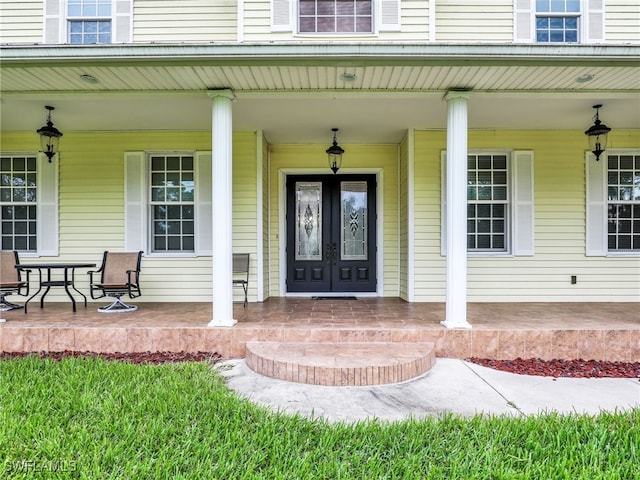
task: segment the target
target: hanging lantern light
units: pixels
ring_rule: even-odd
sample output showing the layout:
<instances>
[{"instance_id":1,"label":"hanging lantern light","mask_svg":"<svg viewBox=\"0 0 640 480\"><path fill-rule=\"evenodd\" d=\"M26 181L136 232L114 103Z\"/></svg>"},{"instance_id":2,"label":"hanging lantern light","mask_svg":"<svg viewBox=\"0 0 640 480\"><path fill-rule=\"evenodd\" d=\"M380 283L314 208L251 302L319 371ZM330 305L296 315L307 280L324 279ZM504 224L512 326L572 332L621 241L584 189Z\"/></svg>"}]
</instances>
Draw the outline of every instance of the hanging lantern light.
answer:
<instances>
[{"instance_id":1,"label":"hanging lantern light","mask_svg":"<svg viewBox=\"0 0 640 480\"><path fill-rule=\"evenodd\" d=\"M336 135L339 128L332 128L333 134L333 142L331 146L326 150L328 157L328 162L331 169L335 175L341 167L342 163L342 156L345 151L343 148L338 145Z\"/></svg>"},{"instance_id":2,"label":"hanging lantern light","mask_svg":"<svg viewBox=\"0 0 640 480\"><path fill-rule=\"evenodd\" d=\"M58 154L59 138L64 134L54 127L51 118L51 113L55 108L51 106L44 106L48 111L46 125L37 130L37 132L40 136L41 144L41 151L43 151L49 160L50 163L57 152Z\"/></svg>"},{"instance_id":3,"label":"hanging lantern light","mask_svg":"<svg viewBox=\"0 0 640 480\"><path fill-rule=\"evenodd\" d=\"M592 106L596 111L594 118L594 125L584 132L588 136L589 144L589 148L595 156L596 160L598 161L602 153L606 150L607 147L608 133L612 130L599 120L599 110L602 106L602 104Z\"/></svg>"}]
</instances>

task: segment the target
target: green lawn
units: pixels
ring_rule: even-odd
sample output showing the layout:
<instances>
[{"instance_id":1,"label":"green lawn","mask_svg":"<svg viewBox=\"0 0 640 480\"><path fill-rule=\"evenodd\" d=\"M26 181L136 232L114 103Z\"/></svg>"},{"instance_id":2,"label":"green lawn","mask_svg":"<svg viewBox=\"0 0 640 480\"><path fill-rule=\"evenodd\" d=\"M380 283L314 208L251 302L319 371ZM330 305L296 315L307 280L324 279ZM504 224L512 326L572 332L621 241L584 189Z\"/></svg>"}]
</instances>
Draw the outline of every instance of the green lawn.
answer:
<instances>
[{"instance_id":1,"label":"green lawn","mask_svg":"<svg viewBox=\"0 0 640 480\"><path fill-rule=\"evenodd\" d=\"M368 422L337 424L274 413L247 402L226 388L223 380L208 363L191 362L156 365L139 365L95 359L68 358L58 361L33 356L0 361L0 478L173 479L333 479L525 479L640 479L640 409L629 413L604 414L596 417L547 415L520 419L499 417L466 419L454 416L394 423Z\"/></svg>"}]
</instances>

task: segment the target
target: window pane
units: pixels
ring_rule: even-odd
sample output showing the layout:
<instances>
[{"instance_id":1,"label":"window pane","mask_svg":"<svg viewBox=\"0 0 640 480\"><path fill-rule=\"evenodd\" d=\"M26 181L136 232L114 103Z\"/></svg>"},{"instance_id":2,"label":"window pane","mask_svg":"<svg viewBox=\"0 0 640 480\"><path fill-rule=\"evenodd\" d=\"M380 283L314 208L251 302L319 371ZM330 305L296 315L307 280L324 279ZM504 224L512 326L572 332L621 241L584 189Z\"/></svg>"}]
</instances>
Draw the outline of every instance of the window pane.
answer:
<instances>
[{"instance_id":1,"label":"window pane","mask_svg":"<svg viewBox=\"0 0 640 480\"><path fill-rule=\"evenodd\" d=\"M194 159L192 155L178 155L173 154L165 156L156 155L151 158L151 193L153 232L153 252L170 251L178 251L193 252L195 226L194 222L195 212L194 200L195 196Z\"/></svg>"}]
</instances>

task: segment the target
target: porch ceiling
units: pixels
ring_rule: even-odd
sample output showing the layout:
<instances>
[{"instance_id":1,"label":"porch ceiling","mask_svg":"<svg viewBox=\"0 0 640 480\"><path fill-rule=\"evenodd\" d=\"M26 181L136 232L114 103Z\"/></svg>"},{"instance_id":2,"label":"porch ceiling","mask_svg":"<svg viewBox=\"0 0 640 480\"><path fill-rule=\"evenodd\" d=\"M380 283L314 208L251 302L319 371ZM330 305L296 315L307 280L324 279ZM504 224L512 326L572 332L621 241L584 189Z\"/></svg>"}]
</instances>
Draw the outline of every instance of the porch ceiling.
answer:
<instances>
[{"instance_id":1,"label":"porch ceiling","mask_svg":"<svg viewBox=\"0 0 640 480\"><path fill-rule=\"evenodd\" d=\"M352 45L350 51L326 46L314 53L297 56L303 49L283 52L245 47L244 55L233 56L230 47L178 50L165 46L126 48L88 49L4 48L0 87L2 94L1 124L3 131L34 131L44 122L44 105L55 105L54 123L62 131L183 130L208 130L211 126L211 103L206 93L208 89L229 88L236 94L233 116L235 130L263 130L271 143L328 143L331 127L340 127L340 143L397 143L407 128L438 129L446 128L446 104L441 97L451 88L471 89L469 117L470 129L546 129L585 130L592 122L592 104L602 103L601 118L613 129L640 128L640 70L636 48L566 50L567 54L558 54L558 50L533 49L507 50L502 46L468 47L466 56L453 49L423 51L409 45L390 56L387 49L364 48L361 56ZM98 83L83 82L82 75L92 75ZM355 75L353 82L343 79L345 73ZM585 75L592 77L590 81L580 82Z\"/></svg>"}]
</instances>

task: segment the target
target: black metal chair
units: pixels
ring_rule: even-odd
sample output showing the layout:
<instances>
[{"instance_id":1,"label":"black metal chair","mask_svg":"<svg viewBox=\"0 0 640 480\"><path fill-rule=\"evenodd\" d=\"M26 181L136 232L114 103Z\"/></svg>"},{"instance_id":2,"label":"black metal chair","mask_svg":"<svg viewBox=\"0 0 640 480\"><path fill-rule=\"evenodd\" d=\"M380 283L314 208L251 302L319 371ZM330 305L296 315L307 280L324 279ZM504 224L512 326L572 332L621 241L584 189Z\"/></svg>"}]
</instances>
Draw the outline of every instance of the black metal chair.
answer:
<instances>
[{"instance_id":1,"label":"black metal chair","mask_svg":"<svg viewBox=\"0 0 640 480\"><path fill-rule=\"evenodd\" d=\"M98 311L105 313L131 312L136 310L137 306L124 303L120 297L127 294L130 298L138 298L141 294L139 280L142 252L116 252L104 251L101 267L95 271L89 271L90 279L90 293L92 299L98 299L108 296L115 298L113 302L107 306L98 308Z\"/></svg>"},{"instance_id":2,"label":"black metal chair","mask_svg":"<svg viewBox=\"0 0 640 480\"><path fill-rule=\"evenodd\" d=\"M8 301L5 297L11 295L28 296L29 290L29 279L30 269L17 269L15 265L19 265L19 255L17 251L2 251L0 254L0 311L6 311L23 308L23 306ZM22 274L24 273L26 278L23 281Z\"/></svg>"},{"instance_id":3,"label":"black metal chair","mask_svg":"<svg viewBox=\"0 0 640 480\"><path fill-rule=\"evenodd\" d=\"M250 258L250 254L246 253L239 254L233 254L233 273L232 271L233 279L233 286L242 288L244 292L244 301L243 306L246 308L248 301L249 268Z\"/></svg>"}]
</instances>

